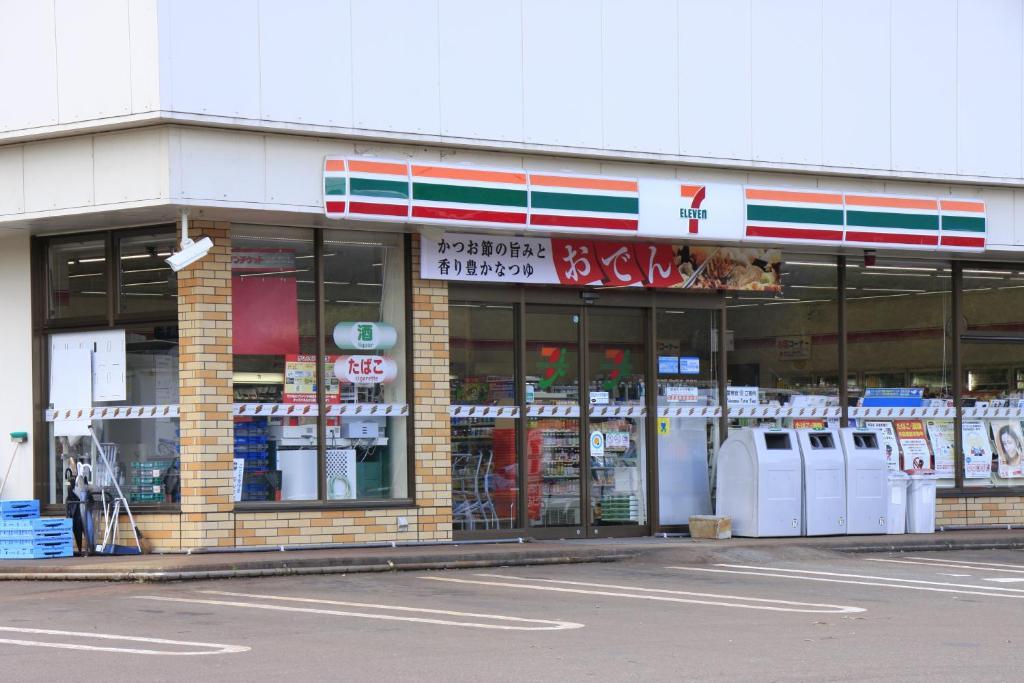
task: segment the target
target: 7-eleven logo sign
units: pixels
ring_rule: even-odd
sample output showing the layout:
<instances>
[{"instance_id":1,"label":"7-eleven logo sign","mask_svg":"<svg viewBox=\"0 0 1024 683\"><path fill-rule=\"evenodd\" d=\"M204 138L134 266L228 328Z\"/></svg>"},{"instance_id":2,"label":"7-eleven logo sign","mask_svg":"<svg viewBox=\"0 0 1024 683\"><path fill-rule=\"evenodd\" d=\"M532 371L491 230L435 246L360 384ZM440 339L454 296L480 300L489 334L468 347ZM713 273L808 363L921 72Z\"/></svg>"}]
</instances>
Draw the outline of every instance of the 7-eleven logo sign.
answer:
<instances>
[{"instance_id":1,"label":"7-eleven logo sign","mask_svg":"<svg viewBox=\"0 0 1024 683\"><path fill-rule=\"evenodd\" d=\"M680 186L680 195L685 203L689 204L680 208L680 219L688 219L688 232L691 234L698 234L698 221L707 218L707 210L700 208L703 201L706 195L706 187L701 185L688 185L684 184Z\"/></svg>"}]
</instances>

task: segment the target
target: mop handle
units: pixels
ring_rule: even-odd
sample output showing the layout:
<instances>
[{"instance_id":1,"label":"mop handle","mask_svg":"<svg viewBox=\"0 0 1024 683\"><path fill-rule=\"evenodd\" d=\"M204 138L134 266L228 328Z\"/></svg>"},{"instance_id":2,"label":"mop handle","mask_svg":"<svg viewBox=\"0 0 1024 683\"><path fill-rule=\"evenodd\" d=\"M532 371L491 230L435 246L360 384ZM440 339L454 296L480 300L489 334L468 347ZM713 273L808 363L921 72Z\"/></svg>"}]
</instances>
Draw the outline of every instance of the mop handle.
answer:
<instances>
[{"instance_id":1,"label":"mop handle","mask_svg":"<svg viewBox=\"0 0 1024 683\"><path fill-rule=\"evenodd\" d=\"M0 483L0 499L2 499L2 494L10 475L11 469L12 471L15 456L20 445L20 442L15 442L14 447L11 453L10 460L2 483Z\"/></svg>"}]
</instances>

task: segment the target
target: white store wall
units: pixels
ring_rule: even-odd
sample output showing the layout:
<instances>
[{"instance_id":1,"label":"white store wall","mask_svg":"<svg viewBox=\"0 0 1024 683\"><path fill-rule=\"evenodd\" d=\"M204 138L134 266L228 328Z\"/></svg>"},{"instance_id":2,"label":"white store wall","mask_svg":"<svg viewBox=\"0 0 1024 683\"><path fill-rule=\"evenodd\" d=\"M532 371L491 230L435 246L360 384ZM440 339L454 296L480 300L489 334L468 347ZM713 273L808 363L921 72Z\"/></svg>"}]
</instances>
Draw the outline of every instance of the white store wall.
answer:
<instances>
[{"instance_id":1,"label":"white store wall","mask_svg":"<svg viewBox=\"0 0 1024 683\"><path fill-rule=\"evenodd\" d=\"M119 126L172 119L322 134L579 154L911 177L996 179L1001 183L1024 185L1024 0L491 0L130 0L0 0L0 92L20 94L0 103L0 140L99 126Z\"/></svg>"},{"instance_id":2,"label":"white store wall","mask_svg":"<svg viewBox=\"0 0 1024 683\"><path fill-rule=\"evenodd\" d=\"M0 374L3 378L3 389L0 393L0 477L4 476L10 462L13 445L8 437L11 431L23 431L32 433L33 421L32 388L32 333L30 295L30 239L27 231L0 229L0 284L2 291L0 298L0 318L3 322L4 333L0 335ZM9 481L4 489L3 496L4 500L32 498L33 445L31 441L18 447Z\"/></svg>"}]
</instances>

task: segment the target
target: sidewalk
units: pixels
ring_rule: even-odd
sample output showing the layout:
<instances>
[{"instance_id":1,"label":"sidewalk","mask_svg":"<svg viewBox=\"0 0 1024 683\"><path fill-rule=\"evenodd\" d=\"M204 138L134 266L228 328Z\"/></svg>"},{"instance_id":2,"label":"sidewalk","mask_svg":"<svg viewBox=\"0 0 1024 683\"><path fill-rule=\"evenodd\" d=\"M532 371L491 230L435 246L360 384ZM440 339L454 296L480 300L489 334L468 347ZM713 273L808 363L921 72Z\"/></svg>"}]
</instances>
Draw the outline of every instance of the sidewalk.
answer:
<instances>
[{"instance_id":1,"label":"sidewalk","mask_svg":"<svg viewBox=\"0 0 1024 683\"><path fill-rule=\"evenodd\" d=\"M313 550L179 554L154 554L139 556L101 556L39 560L0 560L0 580L149 581L169 581L313 574L331 574L557 564L622 561L664 551L692 554L692 562L705 562L716 553L745 549L772 550L784 555L788 550L812 550L830 552L912 552L947 550L1024 549L1024 530L944 531L929 535L853 536L805 538L738 538L722 541L694 540L687 537L537 541L518 543L459 544Z\"/></svg>"}]
</instances>

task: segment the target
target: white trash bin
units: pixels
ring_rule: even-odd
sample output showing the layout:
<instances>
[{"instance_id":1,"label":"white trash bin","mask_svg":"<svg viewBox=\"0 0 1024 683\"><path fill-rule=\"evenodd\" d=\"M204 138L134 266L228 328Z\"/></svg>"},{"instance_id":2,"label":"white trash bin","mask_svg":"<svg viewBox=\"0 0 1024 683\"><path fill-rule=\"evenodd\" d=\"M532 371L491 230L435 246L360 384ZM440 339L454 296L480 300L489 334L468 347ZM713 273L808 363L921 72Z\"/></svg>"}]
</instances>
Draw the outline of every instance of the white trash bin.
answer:
<instances>
[{"instance_id":1,"label":"white trash bin","mask_svg":"<svg viewBox=\"0 0 1024 683\"><path fill-rule=\"evenodd\" d=\"M920 470L909 472L909 485L907 501L907 533L935 533L935 516L937 477L933 470Z\"/></svg>"},{"instance_id":2,"label":"white trash bin","mask_svg":"<svg viewBox=\"0 0 1024 683\"><path fill-rule=\"evenodd\" d=\"M906 534L907 510L907 490L909 482L909 476L901 471L890 471L888 475L888 495L886 499L886 534Z\"/></svg>"}]
</instances>

